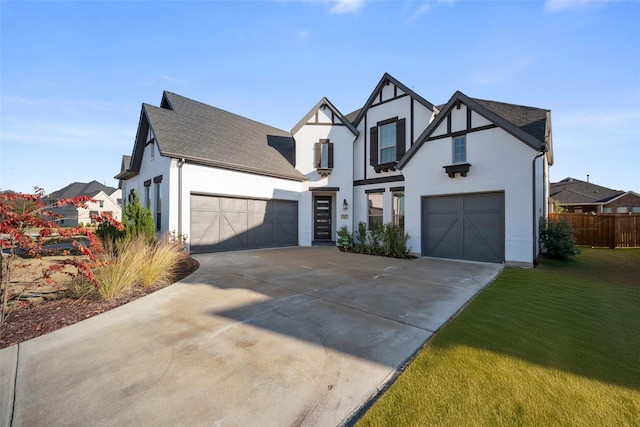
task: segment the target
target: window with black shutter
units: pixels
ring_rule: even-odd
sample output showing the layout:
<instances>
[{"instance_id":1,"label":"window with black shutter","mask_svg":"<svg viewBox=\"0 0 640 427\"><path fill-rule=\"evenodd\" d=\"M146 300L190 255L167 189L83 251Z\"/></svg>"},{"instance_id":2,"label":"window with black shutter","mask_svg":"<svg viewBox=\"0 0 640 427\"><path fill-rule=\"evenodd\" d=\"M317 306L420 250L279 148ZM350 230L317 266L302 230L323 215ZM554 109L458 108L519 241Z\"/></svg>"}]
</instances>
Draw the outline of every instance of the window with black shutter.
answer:
<instances>
[{"instance_id":1,"label":"window with black shutter","mask_svg":"<svg viewBox=\"0 0 640 427\"><path fill-rule=\"evenodd\" d=\"M370 163L378 174L383 171L395 170L397 163L405 153L406 139L406 119L400 119L394 118L379 122L374 127L370 128L370 145L369 149L370 157Z\"/></svg>"},{"instance_id":2,"label":"window with black shutter","mask_svg":"<svg viewBox=\"0 0 640 427\"><path fill-rule=\"evenodd\" d=\"M316 168L318 172L321 176L326 176L330 174L333 168L334 158L334 150L333 143L331 143L329 139L320 139L319 142L314 144L314 163Z\"/></svg>"}]
</instances>

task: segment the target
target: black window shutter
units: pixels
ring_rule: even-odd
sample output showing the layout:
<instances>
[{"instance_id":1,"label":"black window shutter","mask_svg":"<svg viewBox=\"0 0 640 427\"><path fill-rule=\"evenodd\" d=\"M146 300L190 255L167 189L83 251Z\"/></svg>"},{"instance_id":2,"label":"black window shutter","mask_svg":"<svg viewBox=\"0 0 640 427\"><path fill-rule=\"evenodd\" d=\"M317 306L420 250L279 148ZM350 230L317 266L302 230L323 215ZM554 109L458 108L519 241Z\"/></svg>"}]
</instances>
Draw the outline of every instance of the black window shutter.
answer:
<instances>
[{"instance_id":1,"label":"black window shutter","mask_svg":"<svg viewBox=\"0 0 640 427\"><path fill-rule=\"evenodd\" d=\"M333 148L333 143L327 143L328 147L328 168L331 169L333 168L333 155L334 151Z\"/></svg>"},{"instance_id":2,"label":"black window shutter","mask_svg":"<svg viewBox=\"0 0 640 427\"><path fill-rule=\"evenodd\" d=\"M397 121L396 126L396 160L400 160L405 153L406 142L405 141L406 137L405 124L406 119L403 118Z\"/></svg>"},{"instance_id":3,"label":"black window shutter","mask_svg":"<svg viewBox=\"0 0 640 427\"><path fill-rule=\"evenodd\" d=\"M373 167L378 165L378 128L379 127L375 126L370 129L370 163Z\"/></svg>"},{"instance_id":4,"label":"black window shutter","mask_svg":"<svg viewBox=\"0 0 640 427\"><path fill-rule=\"evenodd\" d=\"M320 143L315 143L314 146L314 160L315 166L316 168L320 168L321 164L321 148Z\"/></svg>"}]
</instances>

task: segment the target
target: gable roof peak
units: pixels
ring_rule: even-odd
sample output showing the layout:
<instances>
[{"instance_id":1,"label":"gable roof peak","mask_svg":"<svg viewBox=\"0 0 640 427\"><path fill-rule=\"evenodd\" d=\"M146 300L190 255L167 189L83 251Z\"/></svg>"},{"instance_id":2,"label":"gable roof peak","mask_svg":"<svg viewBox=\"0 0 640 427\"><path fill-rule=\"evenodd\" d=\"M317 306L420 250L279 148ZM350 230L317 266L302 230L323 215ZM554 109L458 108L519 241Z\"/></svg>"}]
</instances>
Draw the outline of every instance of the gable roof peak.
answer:
<instances>
[{"instance_id":1,"label":"gable roof peak","mask_svg":"<svg viewBox=\"0 0 640 427\"><path fill-rule=\"evenodd\" d=\"M395 78L387 72L385 72L382 77L361 109L353 122L354 126L358 126L358 125L374 102L377 95L384 86L390 83L392 83L399 88L405 93L417 101L429 110L433 110L434 105Z\"/></svg>"},{"instance_id":2,"label":"gable roof peak","mask_svg":"<svg viewBox=\"0 0 640 427\"><path fill-rule=\"evenodd\" d=\"M325 106L329 108L333 113L356 137L359 133L353 124L331 103L327 97L323 97L291 130L291 134L296 134L309 120L315 113L319 109Z\"/></svg>"}]
</instances>

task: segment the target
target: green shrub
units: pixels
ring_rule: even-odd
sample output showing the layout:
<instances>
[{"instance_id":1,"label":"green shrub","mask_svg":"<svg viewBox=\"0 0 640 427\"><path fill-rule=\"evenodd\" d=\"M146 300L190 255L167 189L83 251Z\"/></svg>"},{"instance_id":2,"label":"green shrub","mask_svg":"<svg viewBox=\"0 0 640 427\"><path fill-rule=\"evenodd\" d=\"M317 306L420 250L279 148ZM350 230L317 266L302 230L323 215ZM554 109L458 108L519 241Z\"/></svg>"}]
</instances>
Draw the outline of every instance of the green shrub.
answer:
<instances>
[{"instance_id":1,"label":"green shrub","mask_svg":"<svg viewBox=\"0 0 640 427\"><path fill-rule=\"evenodd\" d=\"M540 239L543 245L543 249L546 250L546 255L551 258L566 260L571 256L581 253L575 246L575 241L571 224L568 219L562 218L556 222L550 222L542 217L540 224Z\"/></svg>"},{"instance_id":2,"label":"green shrub","mask_svg":"<svg viewBox=\"0 0 640 427\"><path fill-rule=\"evenodd\" d=\"M391 223L385 223L380 229L382 245L382 253L386 256L401 258L406 258L409 253L409 249L407 246L407 242L410 237L406 232L405 234L403 228Z\"/></svg>"},{"instance_id":3,"label":"green shrub","mask_svg":"<svg viewBox=\"0 0 640 427\"><path fill-rule=\"evenodd\" d=\"M381 227L376 227L373 229L369 230L367 235L368 237L367 241L368 245L367 252L370 254L379 254L383 251L380 245L381 241Z\"/></svg>"},{"instance_id":4,"label":"green shrub","mask_svg":"<svg viewBox=\"0 0 640 427\"><path fill-rule=\"evenodd\" d=\"M103 245L110 243L108 242L115 243L117 239L118 239L124 235L124 232L120 230L109 221L103 221L98 224L95 234L97 235Z\"/></svg>"},{"instance_id":5,"label":"green shrub","mask_svg":"<svg viewBox=\"0 0 640 427\"><path fill-rule=\"evenodd\" d=\"M149 209L141 205L139 199L137 192L133 191L132 196L132 200L127 203L123 212L124 235L128 237L136 237L140 235L144 236L147 243L155 242L155 226L152 213Z\"/></svg>"},{"instance_id":6,"label":"green shrub","mask_svg":"<svg viewBox=\"0 0 640 427\"><path fill-rule=\"evenodd\" d=\"M338 239L338 244L345 249L347 249L351 247L352 243L352 239L351 234L348 229L347 226L343 226L337 231Z\"/></svg>"},{"instance_id":7,"label":"green shrub","mask_svg":"<svg viewBox=\"0 0 640 427\"><path fill-rule=\"evenodd\" d=\"M354 234L355 242L356 242L355 247L356 252L364 253L366 251L367 237L367 227L365 222L360 221L356 230Z\"/></svg>"}]
</instances>

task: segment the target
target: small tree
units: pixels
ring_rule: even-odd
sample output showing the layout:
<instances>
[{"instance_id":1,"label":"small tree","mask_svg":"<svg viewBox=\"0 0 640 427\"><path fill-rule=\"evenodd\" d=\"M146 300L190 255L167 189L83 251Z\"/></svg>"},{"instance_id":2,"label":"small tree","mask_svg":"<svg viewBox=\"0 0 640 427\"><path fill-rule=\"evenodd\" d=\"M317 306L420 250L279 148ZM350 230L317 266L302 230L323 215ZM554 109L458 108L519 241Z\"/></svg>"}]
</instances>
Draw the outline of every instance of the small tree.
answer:
<instances>
[{"instance_id":1,"label":"small tree","mask_svg":"<svg viewBox=\"0 0 640 427\"><path fill-rule=\"evenodd\" d=\"M108 245L112 246L117 240L125 234L124 228L121 224L114 220L111 214L104 212L93 217L97 224L96 231L95 233L101 241L103 245Z\"/></svg>"},{"instance_id":2,"label":"small tree","mask_svg":"<svg viewBox=\"0 0 640 427\"><path fill-rule=\"evenodd\" d=\"M100 249L100 243L94 234L84 227L66 228L58 224L56 220L60 219L60 215L46 210L47 206L43 199L44 189L36 187L34 194L24 194L9 192L0 192L0 247L2 251L0 258L0 326L4 323L9 311L8 303L11 293L10 284L14 268L25 268L32 263L14 266L14 261L19 257L27 257L37 262L42 256L51 253L44 244L53 244L71 240L71 248L56 251L64 255L71 255L71 249L77 250L84 257L70 257L41 270L39 275L32 276L33 281L44 278L46 282L51 282L51 273L59 272L72 276L83 276L96 286L97 282L92 270L97 260L95 252ZM59 200L58 207L71 205L85 208L84 203L92 200L87 196ZM83 239L76 241L76 236L83 236L90 241L88 245ZM66 266L75 267L75 273L64 270Z\"/></svg>"},{"instance_id":3,"label":"small tree","mask_svg":"<svg viewBox=\"0 0 640 427\"><path fill-rule=\"evenodd\" d=\"M126 205L123 214L123 218L124 232L125 236L133 238L139 235L143 235L148 243L154 242L156 237L155 232L155 225L153 219L153 215L149 209L141 205L137 192L133 191L132 194L132 199Z\"/></svg>"},{"instance_id":4,"label":"small tree","mask_svg":"<svg viewBox=\"0 0 640 427\"><path fill-rule=\"evenodd\" d=\"M570 222L567 218L562 218L556 222L550 222L544 218L541 218L540 225L540 238L548 257L557 259L566 260L571 256L581 253L575 246L575 241L572 226Z\"/></svg>"}]
</instances>

